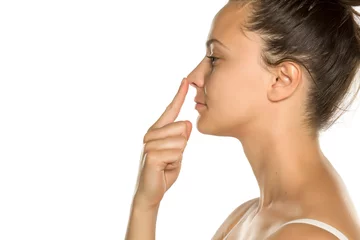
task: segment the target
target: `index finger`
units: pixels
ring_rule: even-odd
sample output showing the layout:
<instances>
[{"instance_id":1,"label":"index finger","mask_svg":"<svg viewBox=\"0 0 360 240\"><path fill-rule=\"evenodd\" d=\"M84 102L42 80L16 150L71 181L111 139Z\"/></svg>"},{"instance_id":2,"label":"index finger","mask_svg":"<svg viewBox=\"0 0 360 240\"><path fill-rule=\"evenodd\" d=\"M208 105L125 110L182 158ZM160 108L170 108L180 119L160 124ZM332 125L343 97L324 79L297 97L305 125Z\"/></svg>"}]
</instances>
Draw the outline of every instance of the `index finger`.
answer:
<instances>
[{"instance_id":1,"label":"index finger","mask_svg":"<svg viewBox=\"0 0 360 240\"><path fill-rule=\"evenodd\" d=\"M186 96L188 92L189 86L188 82L186 78L184 78L181 83L181 84L177 93L170 104L168 105L166 109L160 117L153 125L151 128L159 128L164 126L170 123L175 121L178 116L185 99Z\"/></svg>"}]
</instances>

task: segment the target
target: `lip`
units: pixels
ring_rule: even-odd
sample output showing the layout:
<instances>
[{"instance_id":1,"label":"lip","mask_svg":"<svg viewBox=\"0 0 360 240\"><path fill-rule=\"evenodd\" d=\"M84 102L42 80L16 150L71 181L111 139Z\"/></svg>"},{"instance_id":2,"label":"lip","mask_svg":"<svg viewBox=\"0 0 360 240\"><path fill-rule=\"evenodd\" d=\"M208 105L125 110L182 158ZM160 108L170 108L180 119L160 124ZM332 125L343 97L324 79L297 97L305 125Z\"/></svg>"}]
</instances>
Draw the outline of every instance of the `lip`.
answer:
<instances>
[{"instance_id":1,"label":"lip","mask_svg":"<svg viewBox=\"0 0 360 240\"><path fill-rule=\"evenodd\" d=\"M205 102L200 100L200 99L195 98L195 100L194 98L195 103L205 105L207 104Z\"/></svg>"},{"instance_id":2,"label":"lip","mask_svg":"<svg viewBox=\"0 0 360 240\"><path fill-rule=\"evenodd\" d=\"M207 108L207 105L199 103L196 103L195 108L196 110L201 111Z\"/></svg>"},{"instance_id":3,"label":"lip","mask_svg":"<svg viewBox=\"0 0 360 240\"><path fill-rule=\"evenodd\" d=\"M204 103L195 101L196 104L203 105L207 105Z\"/></svg>"}]
</instances>

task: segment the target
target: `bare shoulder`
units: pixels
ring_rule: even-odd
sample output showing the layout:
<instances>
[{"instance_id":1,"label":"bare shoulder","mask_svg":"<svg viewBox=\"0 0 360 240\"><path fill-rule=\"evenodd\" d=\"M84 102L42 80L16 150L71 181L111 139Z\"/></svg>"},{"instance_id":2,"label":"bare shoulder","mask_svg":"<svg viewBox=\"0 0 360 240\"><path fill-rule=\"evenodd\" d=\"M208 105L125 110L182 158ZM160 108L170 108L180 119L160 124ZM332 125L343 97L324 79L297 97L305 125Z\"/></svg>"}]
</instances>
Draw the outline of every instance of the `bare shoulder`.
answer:
<instances>
[{"instance_id":1,"label":"bare shoulder","mask_svg":"<svg viewBox=\"0 0 360 240\"><path fill-rule=\"evenodd\" d=\"M234 218L238 218L244 215L250 207L254 206L256 202L257 203L259 199L260 198L254 198L252 199L247 201L243 203L231 212L229 216L228 216L226 220L232 220Z\"/></svg>"},{"instance_id":2,"label":"bare shoulder","mask_svg":"<svg viewBox=\"0 0 360 240\"><path fill-rule=\"evenodd\" d=\"M312 225L304 224L300 224L294 223L285 226L281 228L274 233L265 240L289 240L287 239L298 240L313 239L322 240L339 240L336 236L329 232L321 228Z\"/></svg>"},{"instance_id":3,"label":"bare shoulder","mask_svg":"<svg viewBox=\"0 0 360 240\"><path fill-rule=\"evenodd\" d=\"M259 198L254 198L243 203L232 211L218 229L212 239L223 239L224 236L235 226L237 222L239 222L242 217L246 214L251 207L255 206L258 201Z\"/></svg>"}]
</instances>

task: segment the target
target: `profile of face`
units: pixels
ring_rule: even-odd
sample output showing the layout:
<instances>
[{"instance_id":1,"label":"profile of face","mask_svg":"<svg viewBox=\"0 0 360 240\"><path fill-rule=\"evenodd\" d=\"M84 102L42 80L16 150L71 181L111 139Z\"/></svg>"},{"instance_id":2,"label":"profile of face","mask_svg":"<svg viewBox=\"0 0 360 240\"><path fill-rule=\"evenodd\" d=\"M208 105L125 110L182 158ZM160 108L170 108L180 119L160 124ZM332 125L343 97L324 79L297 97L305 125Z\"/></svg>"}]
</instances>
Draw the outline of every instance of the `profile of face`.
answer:
<instances>
[{"instance_id":1,"label":"profile of face","mask_svg":"<svg viewBox=\"0 0 360 240\"><path fill-rule=\"evenodd\" d=\"M187 77L191 85L196 88L196 99L206 103L206 107L199 109L199 115L197 121L197 128L200 133L221 136L233 136L242 134L250 129L266 127L271 128L277 119L272 117L275 111L279 117L279 107L274 103L292 94L298 83L291 82L289 76L301 77L298 66L290 64L280 67L272 72L266 69L260 59L261 53L262 40L258 34L251 32L245 31L240 27L245 20L249 9L245 6L240 8L236 2L229 2L218 12L213 20L208 39L209 44L207 50L206 55L191 73ZM283 87L281 91L276 91L277 87Z\"/></svg>"}]
</instances>

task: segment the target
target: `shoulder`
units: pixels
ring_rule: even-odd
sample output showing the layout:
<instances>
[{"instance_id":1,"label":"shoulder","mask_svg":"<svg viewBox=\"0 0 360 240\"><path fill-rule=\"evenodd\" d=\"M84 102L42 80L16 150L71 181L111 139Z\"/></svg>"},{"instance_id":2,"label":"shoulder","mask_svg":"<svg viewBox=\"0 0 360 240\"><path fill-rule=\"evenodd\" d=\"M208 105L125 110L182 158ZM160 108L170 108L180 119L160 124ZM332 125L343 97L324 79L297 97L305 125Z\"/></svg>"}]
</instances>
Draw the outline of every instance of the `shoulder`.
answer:
<instances>
[{"instance_id":1,"label":"shoulder","mask_svg":"<svg viewBox=\"0 0 360 240\"><path fill-rule=\"evenodd\" d=\"M225 221L230 221L234 220L234 218L238 220L238 218L243 216L249 209L256 206L256 202L257 203L259 198L255 198L250 200L249 200L243 203L237 207L230 213Z\"/></svg>"},{"instance_id":2,"label":"shoulder","mask_svg":"<svg viewBox=\"0 0 360 240\"><path fill-rule=\"evenodd\" d=\"M237 207L230 213L225 221L225 223L230 221L231 222L234 220L239 220L239 218L243 216L250 208L256 206L257 201L258 203L258 198L254 198L254 199L249 200L243 203Z\"/></svg>"},{"instance_id":3,"label":"shoulder","mask_svg":"<svg viewBox=\"0 0 360 240\"><path fill-rule=\"evenodd\" d=\"M232 211L229 215L225 221L226 222L235 223L239 221L243 216L252 211L257 207L259 198L254 198L243 203Z\"/></svg>"},{"instance_id":4,"label":"shoulder","mask_svg":"<svg viewBox=\"0 0 360 240\"><path fill-rule=\"evenodd\" d=\"M248 212L251 207L255 207L257 202L258 202L258 198L254 198L243 203L232 211L223 222L217 230L213 238L211 239L223 239L223 238L234 226L238 222L239 222L242 217Z\"/></svg>"},{"instance_id":5,"label":"shoulder","mask_svg":"<svg viewBox=\"0 0 360 240\"><path fill-rule=\"evenodd\" d=\"M247 211L249 208L254 207L259 200L258 196L257 198L254 198L243 203L234 210L231 214L233 214L237 212L242 212L242 213Z\"/></svg>"},{"instance_id":6,"label":"shoulder","mask_svg":"<svg viewBox=\"0 0 360 240\"><path fill-rule=\"evenodd\" d=\"M324 240L339 240L336 236L329 232L321 228L312 225L299 223L291 223L293 224L289 224L282 227L266 239L267 240L286 240L290 239L295 240L305 240L309 239Z\"/></svg>"}]
</instances>

